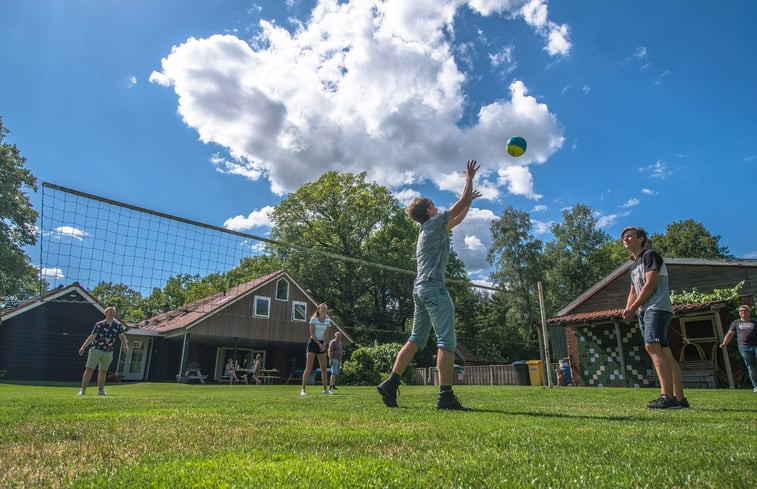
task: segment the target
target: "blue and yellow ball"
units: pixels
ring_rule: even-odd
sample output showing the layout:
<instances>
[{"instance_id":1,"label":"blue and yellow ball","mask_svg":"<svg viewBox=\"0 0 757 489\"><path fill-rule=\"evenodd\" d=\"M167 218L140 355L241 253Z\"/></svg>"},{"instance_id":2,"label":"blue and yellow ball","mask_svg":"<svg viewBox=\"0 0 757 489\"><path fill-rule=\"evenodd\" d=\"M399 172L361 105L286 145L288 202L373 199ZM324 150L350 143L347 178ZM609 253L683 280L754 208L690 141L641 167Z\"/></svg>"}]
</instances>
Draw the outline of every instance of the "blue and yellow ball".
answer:
<instances>
[{"instance_id":1,"label":"blue and yellow ball","mask_svg":"<svg viewBox=\"0 0 757 489\"><path fill-rule=\"evenodd\" d=\"M506 150L509 155L514 157L518 157L524 154L527 148L526 140L522 137L518 136L513 136L507 141L506 146Z\"/></svg>"}]
</instances>

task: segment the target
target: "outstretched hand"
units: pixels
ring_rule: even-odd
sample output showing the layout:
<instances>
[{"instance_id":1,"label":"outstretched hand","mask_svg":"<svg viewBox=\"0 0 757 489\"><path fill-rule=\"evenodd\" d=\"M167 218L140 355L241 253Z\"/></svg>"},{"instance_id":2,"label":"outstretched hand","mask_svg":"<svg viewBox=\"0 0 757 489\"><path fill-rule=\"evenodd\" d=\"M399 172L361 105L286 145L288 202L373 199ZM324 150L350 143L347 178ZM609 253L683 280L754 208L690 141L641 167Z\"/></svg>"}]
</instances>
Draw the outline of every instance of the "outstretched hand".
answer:
<instances>
[{"instance_id":1,"label":"outstretched hand","mask_svg":"<svg viewBox=\"0 0 757 489\"><path fill-rule=\"evenodd\" d=\"M466 169L465 174L466 178L472 179L473 178L480 167L477 163L476 160L468 160L466 165Z\"/></svg>"}]
</instances>

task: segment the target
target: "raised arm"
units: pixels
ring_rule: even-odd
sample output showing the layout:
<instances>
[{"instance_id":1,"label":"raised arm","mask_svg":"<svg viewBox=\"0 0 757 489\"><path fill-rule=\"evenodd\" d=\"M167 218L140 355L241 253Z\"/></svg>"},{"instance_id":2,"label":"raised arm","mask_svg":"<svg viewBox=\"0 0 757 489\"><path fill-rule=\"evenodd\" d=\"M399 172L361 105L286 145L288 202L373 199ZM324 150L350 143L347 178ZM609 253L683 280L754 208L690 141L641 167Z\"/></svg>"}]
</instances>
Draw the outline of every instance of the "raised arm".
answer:
<instances>
[{"instance_id":1,"label":"raised arm","mask_svg":"<svg viewBox=\"0 0 757 489\"><path fill-rule=\"evenodd\" d=\"M450 230L465 218L473 200L481 196L481 194L478 190L474 190L472 181L479 167L476 160L468 160L466 165L465 178L465 183L460 198L449 208L449 217L446 229Z\"/></svg>"}]
</instances>

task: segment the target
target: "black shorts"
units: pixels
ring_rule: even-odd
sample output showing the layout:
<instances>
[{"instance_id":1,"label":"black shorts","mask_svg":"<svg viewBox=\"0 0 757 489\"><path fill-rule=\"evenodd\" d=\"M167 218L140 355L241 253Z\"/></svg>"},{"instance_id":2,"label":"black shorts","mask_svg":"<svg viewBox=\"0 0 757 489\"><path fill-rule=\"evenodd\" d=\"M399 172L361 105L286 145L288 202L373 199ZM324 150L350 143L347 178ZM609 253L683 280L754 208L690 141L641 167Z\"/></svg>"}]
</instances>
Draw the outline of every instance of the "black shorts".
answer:
<instances>
[{"instance_id":1,"label":"black shorts","mask_svg":"<svg viewBox=\"0 0 757 489\"><path fill-rule=\"evenodd\" d=\"M327 352L325 346L323 350L321 350L318 344L314 341L312 337L311 337L308 342L306 351L309 353L320 354L326 354Z\"/></svg>"}]
</instances>

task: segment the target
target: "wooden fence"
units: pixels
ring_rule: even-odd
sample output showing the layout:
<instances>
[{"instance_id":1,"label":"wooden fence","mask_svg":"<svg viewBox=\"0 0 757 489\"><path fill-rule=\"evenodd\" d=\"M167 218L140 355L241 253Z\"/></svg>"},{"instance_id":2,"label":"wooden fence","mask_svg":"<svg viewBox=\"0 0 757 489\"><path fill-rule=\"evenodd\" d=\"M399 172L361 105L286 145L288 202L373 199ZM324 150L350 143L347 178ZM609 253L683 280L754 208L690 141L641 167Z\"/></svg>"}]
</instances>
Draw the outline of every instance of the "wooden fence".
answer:
<instances>
[{"instance_id":1,"label":"wooden fence","mask_svg":"<svg viewBox=\"0 0 757 489\"><path fill-rule=\"evenodd\" d=\"M465 366L463 370L455 370L453 380L454 384L461 385L530 385L530 375L527 370L520 375L525 375L525 383L519 383L518 378L518 373L515 365L511 364L501 365ZM430 367L426 368L416 368L414 371L414 383L417 385L438 385L438 376L436 367ZM553 363L552 373L558 368L558 363ZM555 376L553 373L552 377L554 382Z\"/></svg>"}]
</instances>

